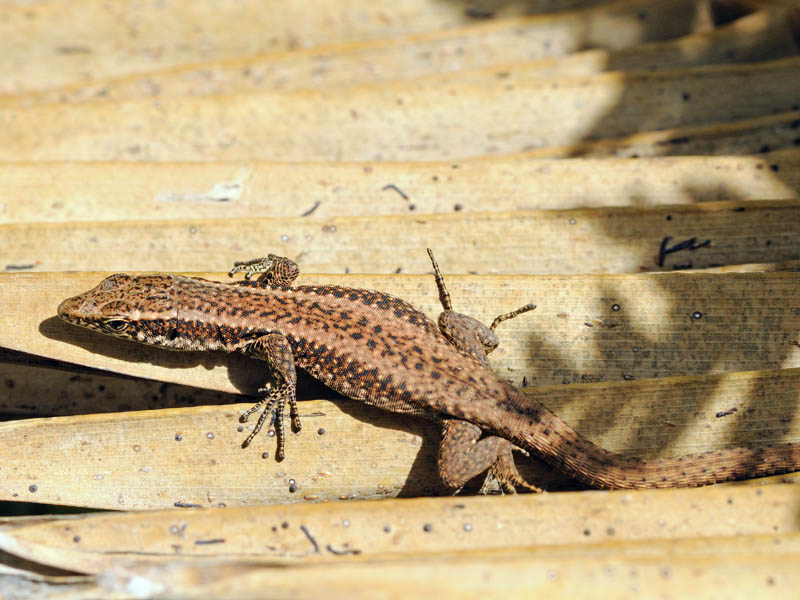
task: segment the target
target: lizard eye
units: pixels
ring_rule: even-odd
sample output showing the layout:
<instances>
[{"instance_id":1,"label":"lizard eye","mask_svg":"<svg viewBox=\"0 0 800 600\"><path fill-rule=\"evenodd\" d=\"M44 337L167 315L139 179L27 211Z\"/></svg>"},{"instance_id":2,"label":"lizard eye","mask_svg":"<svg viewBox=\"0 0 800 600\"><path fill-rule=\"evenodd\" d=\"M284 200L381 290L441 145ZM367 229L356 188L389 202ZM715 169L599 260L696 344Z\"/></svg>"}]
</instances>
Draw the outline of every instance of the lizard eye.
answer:
<instances>
[{"instance_id":1,"label":"lizard eye","mask_svg":"<svg viewBox=\"0 0 800 600\"><path fill-rule=\"evenodd\" d=\"M105 321L104 320L104 325L109 329L115 332L121 332L125 331L128 327L128 322L124 320L120 319L110 319Z\"/></svg>"}]
</instances>

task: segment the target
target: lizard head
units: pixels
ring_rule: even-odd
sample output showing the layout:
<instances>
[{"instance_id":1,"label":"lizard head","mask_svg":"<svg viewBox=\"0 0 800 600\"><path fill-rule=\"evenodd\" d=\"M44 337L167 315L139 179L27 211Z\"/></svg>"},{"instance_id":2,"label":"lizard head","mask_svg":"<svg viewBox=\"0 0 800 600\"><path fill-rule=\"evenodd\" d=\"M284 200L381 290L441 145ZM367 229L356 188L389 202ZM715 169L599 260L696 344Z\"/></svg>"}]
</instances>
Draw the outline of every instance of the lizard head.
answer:
<instances>
[{"instance_id":1,"label":"lizard head","mask_svg":"<svg viewBox=\"0 0 800 600\"><path fill-rule=\"evenodd\" d=\"M67 322L117 337L150 344L170 345L170 323L176 319L173 298L173 282L171 276L161 275L135 276L124 274L115 274L106 278L93 289L63 301L58 308L58 316Z\"/></svg>"}]
</instances>

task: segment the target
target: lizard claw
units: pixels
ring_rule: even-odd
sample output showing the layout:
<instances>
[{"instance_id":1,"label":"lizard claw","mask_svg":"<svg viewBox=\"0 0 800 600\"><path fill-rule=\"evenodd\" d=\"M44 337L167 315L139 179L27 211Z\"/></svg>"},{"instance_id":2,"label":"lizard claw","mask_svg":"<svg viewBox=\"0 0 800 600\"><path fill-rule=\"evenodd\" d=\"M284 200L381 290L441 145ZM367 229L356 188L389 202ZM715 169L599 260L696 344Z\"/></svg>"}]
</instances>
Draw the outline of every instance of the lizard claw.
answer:
<instances>
[{"instance_id":1,"label":"lizard claw","mask_svg":"<svg viewBox=\"0 0 800 600\"><path fill-rule=\"evenodd\" d=\"M512 447L512 451L515 451L520 453L527 457L531 456L529 452L525 449L521 447L514 445Z\"/></svg>"}]
</instances>

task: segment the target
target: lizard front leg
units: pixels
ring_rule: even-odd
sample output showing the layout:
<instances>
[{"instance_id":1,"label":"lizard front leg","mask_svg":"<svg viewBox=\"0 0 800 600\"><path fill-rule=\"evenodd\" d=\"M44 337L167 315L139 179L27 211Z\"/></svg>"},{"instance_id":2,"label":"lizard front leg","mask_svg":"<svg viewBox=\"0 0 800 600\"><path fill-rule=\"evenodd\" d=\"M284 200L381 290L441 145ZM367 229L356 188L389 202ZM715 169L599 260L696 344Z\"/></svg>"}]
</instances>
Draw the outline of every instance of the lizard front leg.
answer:
<instances>
[{"instance_id":1,"label":"lizard front leg","mask_svg":"<svg viewBox=\"0 0 800 600\"><path fill-rule=\"evenodd\" d=\"M516 448L507 439L497 436L480 437L483 432L479 427L469 422L455 419L448 419L443 422L443 438L439 448L438 469L443 482L449 487L456 489L463 487L469 480L488 470L494 475L505 492L514 493L517 486L537 492L543 491L528 483L518 472L511 452ZM450 296L432 253L428 248L428 253L433 265L441 303L444 309L438 320L440 331L456 347L474 358L489 368L488 354L496 348L499 342L494 330L499 323L535 308L533 304L526 305L512 312L498 316L489 327L469 316L453 311Z\"/></svg>"},{"instance_id":2,"label":"lizard front leg","mask_svg":"<svg viewBox=\"0 0 800 600\"><path fill-rule=\"evenodd\" d=\"M260 431L269 416L275 411L275 426L278 443L275 459L283 460L285 453L284 416L285 403L288 398L293 431L299 432L301 427L296 400L296 372L292 350L285 336L278 333L272 333L259 338L245 348L245 353L252 357L266 361L271 370L276 384L268 383L257 391L264 397L240 417L240 422L246 422L250 415L264 408L253 430L242 444L243 448L247 447ZM259 284L283 287L289 287L300 273L296 263L288 258L270 254L268 256L244 261L237 261L229 273L230 277L239 272L243 272L245 281L249 281L253 275L260 274Z\"/></svg>"},{"instance_id":3,"label":"lizard front leg","mask_svg":"<svg viewBox=\"0 0 800 600\"><path fill-rule=\"evenodd\" d=\"M279 333L272 333L259 338L247 346L245 351L249 356L265 361L271 370L275 381L258 390L263 398L240 417L240 422L246 422L250 415L264 407L255 426L241 446L246 448L259 432L269 416L275 411L275 426L277 441L276 459L281 461L284 457L285 438L284 433L284 414L285 404L288 399L293 431L300 432L301 426L296 399L296 373L292 349L286 337Z\"/></svg>"}]
</instances>

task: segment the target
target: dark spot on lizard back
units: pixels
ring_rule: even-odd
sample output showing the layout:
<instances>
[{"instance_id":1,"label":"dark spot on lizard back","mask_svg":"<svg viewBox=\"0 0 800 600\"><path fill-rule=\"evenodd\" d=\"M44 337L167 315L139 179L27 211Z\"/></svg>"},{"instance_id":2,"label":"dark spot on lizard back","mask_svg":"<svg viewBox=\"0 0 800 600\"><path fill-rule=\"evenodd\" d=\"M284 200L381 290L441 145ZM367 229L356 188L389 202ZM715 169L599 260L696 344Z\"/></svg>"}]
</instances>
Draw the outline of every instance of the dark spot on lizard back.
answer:
<instances>
[{"instance_id":1,"label":"dark spot on lizard back","mask_svg":"<svg viewBox=\"0 0 800 600\"><path fill-rule=\"evenodd\" d=\"M318 302L314 301L309 305L308 310L310 312L320 312L326 315L330 315L333 314L333 310L329 309L327 310L323 308Z\"/></svg>"},{"instance_id":2,"label":"dark spot on lizard back","mask_svg":"<svg viewBox=\"0 0 800 600\"><path fill-rule=\"evenodd\" d=\"M290 337L289 340L295 354L299 354L303 355L307 353L307 350L309 346L305 338L298 338Z\"/></svg>"}]
</instances>

